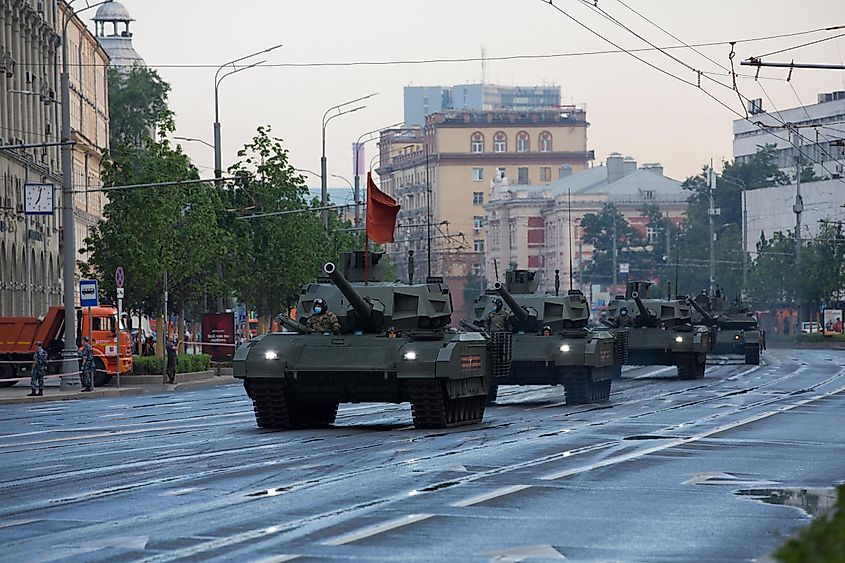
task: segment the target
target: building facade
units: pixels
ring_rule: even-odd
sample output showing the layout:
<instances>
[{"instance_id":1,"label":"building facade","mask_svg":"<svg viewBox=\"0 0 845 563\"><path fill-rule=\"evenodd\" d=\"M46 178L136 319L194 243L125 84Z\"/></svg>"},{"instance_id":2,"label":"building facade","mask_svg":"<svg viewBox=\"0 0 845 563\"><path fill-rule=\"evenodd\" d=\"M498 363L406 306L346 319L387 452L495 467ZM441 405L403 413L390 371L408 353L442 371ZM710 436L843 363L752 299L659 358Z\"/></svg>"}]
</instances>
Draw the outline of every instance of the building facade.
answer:
<instances>
[{"instance_id":1,"label":"building facade","mask_svg":"<svg viewBox=\"0 0 845 563\"><path fill-rule=\"evenodd\" d=\"M676 224L680 223L686 210L689 193L682 189L681 182L664 176L660 164L645 164L639 168L635 159L614 153L607 158L606 164L568 175L547 184L514 185L505 180L495 180L491 185L489 201L485 207L487 214L487 237L486 272L502 271L513 265L519 268L541 271L541 288L553 289L555 270L559 270L563 284L571 274L576 285L592 257L592 247L582 241L580 223L583 216L589 213L598 213L606 203L612 203L632 226L651 239L664 234L648 232L646 219L640 211L646 204L655 204L664 216Z\"/></svg>"},{"instance_id":2,"label":"building facade","mask_svg":"<svg viewBox=\"0 0 845 563\"><path fill-rule=\"evenodd\" d=\"M495 178L506 178L512 183L526 185L536 182L549 182L561 176L586 169L594 153L587 149L586 131L588 126L585 110L573 107L554 110L528 111L460 111L428 115L424 128L397 129L382 131L379 144L381 189L395 198L401 205L397 223L397 243L388 246L401 278L406 276L407 251L415 250L416 272L427 272L428 230L431 236L431 274L444 276L451 287L456 310L463 310L463 289L471 277L483 278L485 269L486 225L485 205L488 201L490 181Z\"/></svg>"},{"instance_id":3,"label":"building facade","mask_svg":"<svg viewBox=\"0 0 845 563\"><path fill-rule=\"evenodd\" d=\"M34 148L0 150L0 172L3 176L0 203L0 315L41 315L50 306L62 303L61 153L58 146L39 146ZM0 120L0 146L54 143L61 141L61 110L58 102L61 61L61 27L68 10L66 2L0 0ZM74 166L73 181L77 244L81 245L89 230L102 215L103 195L90 191L99 188L101 149L107 146L108 132L107 84L104 73L109 59L80 18L74 17L67 23L70 83L71 137ZM23 193L25 183L46 183L56 185L53 216L24 216Z\"/></svg>"},{"instance_id":4,"label":"building facade","mask_svg":"<svg viewBox=\"0 0 845 563\"><path fill-rule=\"evenodd\" d=\"M436 86L409 86L404 88L404 123L406 127L422 127L425 123L425 116L435 113L441 113L460 110L478 111L501 110L539 110L557 108L561 105L560 86L506 86L487 84L467 84L448 87Z\"/></svg>"},{"instance_id":5,"label":"building facade","mask_svg":"<svg viewBox=\"0 0 845 563\"><path fill-rule=\"evenodd\" d=\"M794 178L796 169L796 150L792 143L797 144L795 132L784 127L783 123L798 127L802 137L801 142L805 164L813 163L814 173L821 179L845 178L845 90L828 93L819 93L816 104L770 112L764 111L761 99L749 102L750 120L734 120L733 125L733 156L736 161L743 162L755 154L758 148L768 144L776 146L778 167L785 173ZM757 126L758 121L763 127Z\"/></svg>"},{"instance_id":6,"label":"building facade","mask_svg":"<svg viewBox=\"0 0 845 563\"><path fill-rule=\"evenodd\" d=\"M37 315L61 301L60 212L50 216L25 216L23 195L25 183L43 183L61 185L60 152L58 146L40 146L10 150L9 145L31 145L60 142L60 107L57 101L58 84L57 55L61 39L57 31L61 16L56 2L0 0L0 147L0 173L3 182L0 188L0 315ZM55 192L58 206L61 192Z\"/></svg>"}]
</instances>

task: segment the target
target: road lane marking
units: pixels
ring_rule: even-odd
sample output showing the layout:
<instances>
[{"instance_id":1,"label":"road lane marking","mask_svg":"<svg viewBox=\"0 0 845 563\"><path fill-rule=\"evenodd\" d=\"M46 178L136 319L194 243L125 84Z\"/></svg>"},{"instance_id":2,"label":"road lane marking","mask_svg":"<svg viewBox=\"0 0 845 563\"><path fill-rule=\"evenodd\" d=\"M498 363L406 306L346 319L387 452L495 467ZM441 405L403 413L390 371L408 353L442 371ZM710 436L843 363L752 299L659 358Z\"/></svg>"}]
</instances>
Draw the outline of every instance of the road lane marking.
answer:
<instances>
[{"instance_id":1,"label":"road lane marking","mask_svg":"<svg viewBox=\"0 0 845 563\"><path fill-rule=\"evenodd\" d=\"M353 532L339 536L333 539L328 540L321 543L328 546L338 546L357 541L418 522L426 520L434 516L434 514L411 514L370 526L365 527Z\"/></svg>"},{"instance_id":2,"label":"road lane marking","mask_svg":"<svg viewBox=\"0 0 845 563\"><path fill-rule=\"evenodd\" d=\"M44 519L26 519L24 520L19 520L11 521L3 523L0 523L0 529L18 526L30 524L40 522Z\"/></svg>"},{"instance_id":3,"label":"road lane marking","mask_svg":"<svg viewBox=\"0 0 845 563\"><path fill-rule=\"evenodd\" d=\"M490 492L477 495L451 504L454 507L467 507L521 491L532 487L529 485L511 485L513 486L503 487Z\"/></svg>"}]
</instances>

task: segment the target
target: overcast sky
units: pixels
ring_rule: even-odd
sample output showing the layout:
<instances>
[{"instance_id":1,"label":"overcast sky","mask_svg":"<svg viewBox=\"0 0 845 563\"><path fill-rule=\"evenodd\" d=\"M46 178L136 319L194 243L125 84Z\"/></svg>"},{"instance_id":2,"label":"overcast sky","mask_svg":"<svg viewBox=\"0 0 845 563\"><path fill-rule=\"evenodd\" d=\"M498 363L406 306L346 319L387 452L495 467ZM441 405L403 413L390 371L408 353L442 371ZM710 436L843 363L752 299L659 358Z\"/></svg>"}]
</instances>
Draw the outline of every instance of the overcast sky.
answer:
<instances>
[{"instance_id":1,"label":"overcast sky","mask_svg":"<svg viewBox=\"0 0 845 563\"><path fill-rule=\"evenodd\" d=\"M136 21L132 25L136 50L172 85L171 106L177 115L177 134L212 141L214 65L283 42L284 47L266 56L268 63L309 63L479 57L483 46L488 57L601 50L613 48L540 0L478 0L407 2L376 0L353 2L293 2L281 0L121 0ZM634 156L638 162L663 162L667 175L681 179L698 172L705 162L731 157L731 125L735 115L695 88L660 73L624 53L533 60L487 61L486 82L507 85L560 84L564 103L585 104L589 121L588 148L596 150L596 163L615 151ZM224 169L259 125L271 125L275 134L283 138L294 166L319 171L321 117L328 107L373 92L379 93L364 110L332 120L327 133L328 173L352 178L351 143L364 132L403 120L402 87L408 85L447 85L480 82L483 68L479 62L437 64L299 68L254 68L228 78L220 88ZM840 0L813 0L799 3L782 0L625 0L629 5L688 44L746 39L845 24L845 4ZM739 79L740 92L751 98L764 97L764 108L772 108L760 85L780 109L799 105L782 69L763 69L756 83L751 68L738 66L739 60L840 33L844 30L736 45L737 71L751 76ZM648 46L577 0L558 0L554 3L597 32L629 49ZM845 90L845 71L795 70L791 82L804 104L815 103L817 92ZM845 54L845 37L764 59L782 61L841 63ZM599 7L657 45L679 44L615 0L600 0ZM643 53L643 58L693 83L696 75L660 53ZM198 143L184 143L184 147L204 173L212 173L213 151ZM695 68L724 73L716 64L687 49L669 51ZM735 93L703 79L702 86L737 111L743 111ZM718 63L729 67L727 45L699 49ZM374 142L367 146L368 161L376 152ZM209 65L190 68L169 68L165 65ZM328 185L344 185L344 181L332 178ZM319 185L319 178L311 177L308 184Z\"/></svg>"}]
</instances>

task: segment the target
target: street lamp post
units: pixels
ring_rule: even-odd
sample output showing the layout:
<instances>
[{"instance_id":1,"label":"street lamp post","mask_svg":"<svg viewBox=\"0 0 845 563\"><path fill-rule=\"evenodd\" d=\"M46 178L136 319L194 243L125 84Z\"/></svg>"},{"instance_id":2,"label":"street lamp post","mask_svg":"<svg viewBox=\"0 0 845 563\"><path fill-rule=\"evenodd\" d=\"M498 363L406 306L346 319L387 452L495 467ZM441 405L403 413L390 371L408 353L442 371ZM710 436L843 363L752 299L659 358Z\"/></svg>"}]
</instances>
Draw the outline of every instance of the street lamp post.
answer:
<instances>
[{"instance_id":1,"label":"street lamp post","mask_svg":"<svg viewBox=\"0 0 845 563\"><path fill-rule=\"evenodd\" d=\"M342 109L350 105L371 98L379 93L373 93L337 105L330 108L325 112L322 119L321 140L322 149L321 156L321 204L325 209L328 205L326 145L325 136L327 124L333 119L340 116L366 108L365 104L351 109ZM328 229L328 210L324 209L321 214L322 223L324 228ZM330 115L333 111L338 112Z\"/></svg>"},{"instance_id":2,"label":"street lamp post","mask_svg":"<svg viewBox=\"0 0 845 563\"><path fill-rule=\"evenodd\" d=\"M70 90L68 64L67 27L75 15L108 2L107 0L91 4L75 12L71 12L73 0L68 3L62 27L62 68L60 77L61 87L61 98L62 128L61 132L62 150L62 221L63 247L63 292L65 323L64 348L62 354L62 374L60 380L60 389L65 390L79 388L81 383L78 371L78 351L76 347L75 304L75 272L76 250L75 221L73 195L73 165L71 135Z\"/></svg>"},{"instance_id":3,"label":"street lamp post","mask_svg":"<svg viewBox=\"0 0 845 563\"><path fill-rule=\"evenodd\" d=\"M176 140L182 140L190 142L198 142L205 145L211 149L215 149L214 145L205 141L201 139L189 137L178 136L174 136L173 139ZM215 176L218 177L220 176Z\"/></svg>"},{"instance_id":4,"label":"street lamp post","mask_svg":"<svg viewBox=\"0 0 845 563\"><path fill-rule=\"evenodd\" d=\"M359 162L361 146L375 139L375 138L366 139L362 144L362 139L367 136L374 134L386 129L392 129L404 124L404 122L399 122L381 128L366 132L359 136L355 144L355 152L354 189L353 187L355 203L360 204L360 175L359 170L360 166ZM360 205L355 206L355 226L360 225Z\"/></svg>"},{"instance_id":5,"label":"street lamp post","mask_svg":"<svg viewBox=\"0 0 845 563\"><path fill-rule=\"evenodd\" d=\"M282 47L282 43L260 51L255 52L230 61L220 66L215 73L214 84L214 101L215 119L213 127L214 131L215 171L215 177L220 178L222 174L221 126L219 120L219 87L222 80L231 75L236 73L262 64L267 61L262 61L241 67L234 67L235 64L260 54L268 53ZM233 65L233 70L225 74L221 78L220 73L225 67Z\"/></svg>"}]
</instances>

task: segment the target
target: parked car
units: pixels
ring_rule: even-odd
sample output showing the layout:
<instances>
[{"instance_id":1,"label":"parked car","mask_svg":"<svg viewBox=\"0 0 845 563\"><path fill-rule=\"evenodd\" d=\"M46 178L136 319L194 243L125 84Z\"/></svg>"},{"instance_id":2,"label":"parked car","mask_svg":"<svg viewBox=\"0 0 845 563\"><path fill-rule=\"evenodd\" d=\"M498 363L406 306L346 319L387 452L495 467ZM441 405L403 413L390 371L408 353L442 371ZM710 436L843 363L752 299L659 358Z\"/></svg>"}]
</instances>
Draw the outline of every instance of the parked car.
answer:
<instances>
[{"instance_id":1,"label":"parked car","mask_svg":"<svg viewBox=\"0 0 845 563\"><path fill-rule=\"evenodd\" d=\"M821 325L817 322L802 322L801 332L807 334L812 333L816 333L821 332Z\"/></svg>"}]
</instances>

